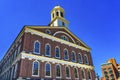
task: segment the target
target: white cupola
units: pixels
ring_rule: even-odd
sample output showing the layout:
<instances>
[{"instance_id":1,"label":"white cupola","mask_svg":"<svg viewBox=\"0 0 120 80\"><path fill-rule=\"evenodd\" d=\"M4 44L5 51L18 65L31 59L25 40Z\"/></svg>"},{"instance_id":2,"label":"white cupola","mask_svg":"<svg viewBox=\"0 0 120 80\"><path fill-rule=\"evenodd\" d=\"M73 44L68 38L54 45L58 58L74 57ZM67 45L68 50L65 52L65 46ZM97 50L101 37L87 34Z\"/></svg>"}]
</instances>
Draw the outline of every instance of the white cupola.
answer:
<instances>
[{"instance_id":1,"label":"white cupola","mask_svg":"<svg viewBox=\"0 0 120 80\"><path fill-rule=\"evenodd\" d=\"M59 6L56 6L52 9L51 14L51 21L49 25L52 27L56 26L55 27L57 26L60 27L67 27L68 29L68 24L69 22L64 18L65 16L64 9L63 8Z\"/></svg>"}]
</instances>

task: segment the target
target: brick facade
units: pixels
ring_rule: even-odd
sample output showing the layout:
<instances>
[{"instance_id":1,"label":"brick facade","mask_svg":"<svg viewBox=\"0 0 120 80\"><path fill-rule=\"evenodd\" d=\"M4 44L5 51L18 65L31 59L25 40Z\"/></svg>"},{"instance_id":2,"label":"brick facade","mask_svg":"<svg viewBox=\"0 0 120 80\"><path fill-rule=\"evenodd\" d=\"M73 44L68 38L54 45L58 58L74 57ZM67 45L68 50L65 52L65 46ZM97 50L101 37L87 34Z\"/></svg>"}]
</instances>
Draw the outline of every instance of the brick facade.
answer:
<instances>
[{"instance_id":1,"label":"brick facade","mask_svg":"<svg viewBox=\"0 0 120 80\"><path fill-rule=\"evenodd\" d=\"M0 79L5 80L66 80L95 80L96 76L95 75L94 66L92 60L91 54L90 52L90 48L65 27L65 24L67 24L67 22L62 15L61 16L57 16L51 23L50 25L59 25L57 26L25 26L21 31L13 43L0 63ZM47 69L45 65L47 64L48 62L50 66L50 71L49 75L51 73L50 77L46 76L47 71L44 71ZM51 47L49 48L50 52L50 56L46 56L46 52L44 51L48 50L45 48L47 43ZM59 65L60 69L60 78L57 78L56 69L56 65ZM59 47L60 54L59 56L61 57L57 58L56 57L55 48L58 47ZM35 52L35 44L36 40L39 44L36 46L39 47L37 55ZM69 58L67 61L65 58L65 51L64 53L65 48L68 52L68 56ZM54 8L56 9L61 10L64 10L60 7L58 6ZM69 72L70 76L68 79L66 73L67 72ZM62 21L63 19L63 22L54 22L55 20L57 21L57 19L61 19L59 20L58 21ZM73 61L73 53L71 52L75 52L74 55L75 61ZM46 33L46 29L50 31L50 34ZM80 63L80 59L79 54L81 54L81 59L82 61ZM60 37L64 35L64 38L67 38L67 40ZM62 26L59 27L60 24L58 23L63 23ZM66 67L68 67L69 71L66 71ZM84 77L86 78L82 79L82 78L84 74ZM36 62L36 65L32 63ZM34 74L33 76L33 72L35 72L37 72ZM34 71L33 71L33 67L34 67ZM76 75L76 79L75 77Z\"/></svg>"}]
</instances>

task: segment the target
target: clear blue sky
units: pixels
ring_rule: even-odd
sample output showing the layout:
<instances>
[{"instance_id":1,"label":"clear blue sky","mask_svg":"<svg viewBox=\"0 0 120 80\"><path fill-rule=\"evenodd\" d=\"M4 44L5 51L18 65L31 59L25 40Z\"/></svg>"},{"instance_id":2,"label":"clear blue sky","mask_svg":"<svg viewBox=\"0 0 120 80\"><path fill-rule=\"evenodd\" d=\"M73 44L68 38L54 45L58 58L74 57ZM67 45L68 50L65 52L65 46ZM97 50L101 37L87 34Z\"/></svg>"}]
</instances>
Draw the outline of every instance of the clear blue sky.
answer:
<instances>
[{"instance_id":1,"label":"clear blue sky","mask_svg":"<svg viewBox=\"0 0 120 80\"><path fill-rule=\"evenodd\" d=\"M92 48L92 51L91 51L94 64L96 73L100 73L98 74L101 75L101 70L100 66L101 64L106 62L109 58L116 58L117 62L120 63L120 1L118 0L0 0L0 40L0 61L4 55L24 25L47 25L50 21L50 12L53 7L58 3L65 9L66 14L66 18L70 23L69 29L77 36L81 39L88 45Z\"/></svg>"}]
</instances>

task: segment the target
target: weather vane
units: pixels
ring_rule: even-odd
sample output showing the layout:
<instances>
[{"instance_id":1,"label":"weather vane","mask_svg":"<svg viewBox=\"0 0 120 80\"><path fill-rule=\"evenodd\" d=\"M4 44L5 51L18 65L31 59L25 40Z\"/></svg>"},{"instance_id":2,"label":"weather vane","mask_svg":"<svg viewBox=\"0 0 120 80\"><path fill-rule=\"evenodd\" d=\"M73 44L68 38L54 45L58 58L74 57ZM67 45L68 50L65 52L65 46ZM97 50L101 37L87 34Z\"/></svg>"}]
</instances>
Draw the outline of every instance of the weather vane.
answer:
<instances>
[{"instance_id":1,"label":"weather vane","mask_svg":"<svg viewBox=\"0 0 120 80\"><path fill-rule=\"evenodd\" d=\"M58 3L57 1L56 6L59 6L59 2Z\"/></svg>"}]
</instances>

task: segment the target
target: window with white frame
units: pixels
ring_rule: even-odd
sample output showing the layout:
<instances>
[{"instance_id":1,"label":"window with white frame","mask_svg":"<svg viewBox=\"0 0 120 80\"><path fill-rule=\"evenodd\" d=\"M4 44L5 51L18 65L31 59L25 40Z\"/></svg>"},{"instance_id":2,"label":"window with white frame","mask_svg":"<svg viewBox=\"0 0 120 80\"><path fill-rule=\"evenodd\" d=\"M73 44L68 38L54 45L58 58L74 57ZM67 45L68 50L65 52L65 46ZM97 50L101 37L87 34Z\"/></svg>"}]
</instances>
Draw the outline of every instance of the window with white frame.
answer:
<instances>
[{"instance_id":1,"label":"window with white frame","mask_svg":"<svg viewBox=\"0 0 120 80\"><path fill-rule=\"evenodd\" d=\"M66 49L64 49L64 59L67 60L69 59L68 52L68 50Z\"/></svg>"},{"instance_id":2,"label":"window with white frame","mask_svg":"<svg viewBox=\"0 0 120 80\"><path fill-rule=\"evenodd\" d=\"M46 77L50 77L51 75L51 65L48 63L46 63L45 66L45 73Z\"/></svg>"},{"instance_id":3,"label":"window with white frame","mask_svg":"<svg viewBox=\"0 0 120 80\"><path fill-rule=\"evenodd\" d=\"M50 44L47 43L45 46L45 54L46 56L50 56L51 54L51 49Z\"/></svg>"},{"instance_id":4,"label":"window with white frame","mask_svg":"<svg viewBox=\"0 0 120 80\"><path fill-rule=\"evenodd\" d=\"M60 58L60 49L61 48L57 47L55 49L55 56L56 58Z\"/></svg>"},{"instance_id":5,"label":"window with white frame","mask_svg":"<svg viewBox=\"0 0 120 80\"><path fill-rule=\"evenodd\" d=\"M90 71L88 71L88 79L91 80L92 79Z\"/></svg>"},{"instance_id":6,"label":"window with white frame","mask_svg":"<svg viewBox=\"0 0 120 80\"><path fill-rule=\"evenodd\" d=\"M78 78L78 72L77 68L74 68L74 74L75 78Z\"/></svg>"},{"instance_id":7,"label":"window with white frame","mask_svg":"<svg viewBox=\"0 0 120 80\"><path fill-rule=\"evenodd\" d=\"M81 71L82 77L82 79L85 79L85 74L84 70Z\"/></svg>"},{"instance_id":8,"label":"window with white frame","mask_svg":"<svg viewBox=\"0 0 120 80\"><path fill-rule=\"evenodd\" d=\"M84 58L85 64L89 64L88 62L88 58L87 55L84 55Z\"/></svg>"},{"instance_id":9,"label":"window with white frame","mask_svg":"<svg viewBox=\"0 0 120 80\"><path fill-rule=\"evenodd\" d=\"M39 76L39 62L38 61L34 61L33 63L32 74L34 76Z\"/></svg>"},{"instance_id":10,"label":"window with white frame","mask_svg":"<svg viewBox=\"0 0 120 80\"><path fill-rule=\"evenodd\" d=\"M70 78L70 71L69 67L66 67L66 78Z\"/></svg>"},{"instance_id":11,"label":"window with white frame","mask_svg":"<svg viewBox=\"0 0 120 80\"><path fill-rule=\"evenodd\" d=\"M36 54L40 53L40 42L39 41L35 41L34 44L34 53Z\"/></svg>"},{"instance_id":12,"label":"window with white frame","mask_svg":"<svg viewBox=\"0 0 120 80\"><path fill-rule=\"evenodd\" d=\"M72 61L75 62L76 60L76 54L73 50L72 52Z\"/></svg>"},{"instance_id":13,"label":"window with white frame","mask_svg":"<svg viewBox=\"0 0 120 80\"><path fill-rule=\"evenodd\" d=\"M61 69L60 65L56 65L56 77L59 78L61 77Z\"/></svg>"},{"instance_id":14,"label":"window with white frame","mask_svg":"<svg viewBox=\"0 0 120 80\"><path fill-rule=\"evenodd\" d=\"M79 63L83 63L82 56L79 52L78 57Z\"/></svg>"}]
</instances>

